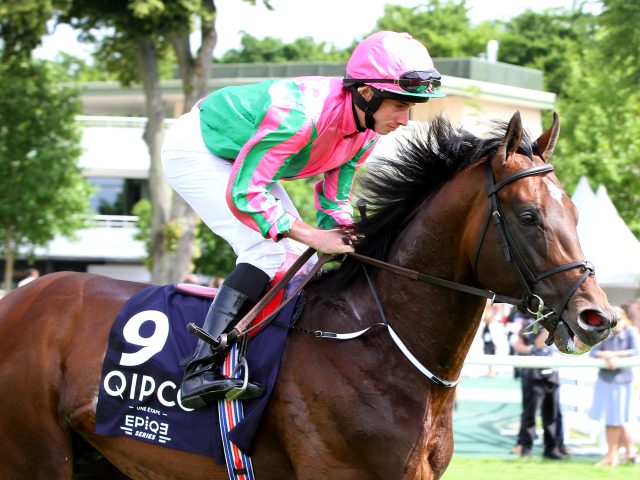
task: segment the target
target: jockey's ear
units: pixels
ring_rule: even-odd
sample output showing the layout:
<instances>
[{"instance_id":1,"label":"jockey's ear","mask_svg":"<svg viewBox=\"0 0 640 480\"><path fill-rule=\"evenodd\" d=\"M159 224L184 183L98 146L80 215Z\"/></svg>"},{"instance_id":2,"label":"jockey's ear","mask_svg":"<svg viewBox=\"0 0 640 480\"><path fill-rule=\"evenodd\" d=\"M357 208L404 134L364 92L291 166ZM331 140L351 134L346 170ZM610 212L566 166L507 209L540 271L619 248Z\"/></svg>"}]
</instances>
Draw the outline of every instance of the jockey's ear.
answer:
<instances>
[{"instance_id":1,"label":"jockey's ear","mask_svg":"<svg viewBox=\"0 0 640 480\"><path fill-rule=\"evenodd\" d=\"M541 134L539 138L533 143L537 151L545 163L552 156L560 130L559 117L555 111L553 114L553 122L551 126L548 130Z\"/></svg>"},{"instance_id":2,"label":"jockey's ear","mask_svg":"<svg viewBox=\"0 0 640 480\"><path fill-rule=\"evenodd\" d=\"M510 156L516 152L521 142L523 134L523 130L520 112L516 110L509 123L503 140L496 151L495 158L497 160L502 164L506 163Z\"/></svg>"}]
</instances>

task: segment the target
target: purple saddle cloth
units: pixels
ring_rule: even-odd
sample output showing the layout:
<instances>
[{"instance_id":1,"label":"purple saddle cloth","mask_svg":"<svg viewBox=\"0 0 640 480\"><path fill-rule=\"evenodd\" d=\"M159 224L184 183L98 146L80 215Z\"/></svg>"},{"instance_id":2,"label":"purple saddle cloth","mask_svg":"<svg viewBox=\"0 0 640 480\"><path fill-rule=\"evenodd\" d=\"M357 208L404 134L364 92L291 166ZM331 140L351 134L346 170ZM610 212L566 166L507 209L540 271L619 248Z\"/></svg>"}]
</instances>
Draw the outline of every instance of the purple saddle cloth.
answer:
<instances>
[{"instance_id":1,"label":"purple saddle cloth","mask_svg":"<svg viewBox=\"0 0 640 480\"><path fill-rule=\"evenodd\" d=\"M213 457L217 463L224 463L224 459L216 405L192 411L182 407L179 401L179 389L182 379L183 369L180 363L194 351L198 339L187 331L187 324L192 322L202 326L211 300L179 292L174 285L148 287L130 298L117 317L111 329L108 347L103 364L96 415L96 434L111 436L125 436L146 442ZM245 419L230 432L229 437L245 454L252 455L252 442L276 381L289 327L297 315L297 299L288 304L269 325L253 337L248 345L247 356L251 381L261 384L267 390L262 397L244 402ZM286 289L290 293L298 283L295 277Z\"/></svg>"}]
</instances>

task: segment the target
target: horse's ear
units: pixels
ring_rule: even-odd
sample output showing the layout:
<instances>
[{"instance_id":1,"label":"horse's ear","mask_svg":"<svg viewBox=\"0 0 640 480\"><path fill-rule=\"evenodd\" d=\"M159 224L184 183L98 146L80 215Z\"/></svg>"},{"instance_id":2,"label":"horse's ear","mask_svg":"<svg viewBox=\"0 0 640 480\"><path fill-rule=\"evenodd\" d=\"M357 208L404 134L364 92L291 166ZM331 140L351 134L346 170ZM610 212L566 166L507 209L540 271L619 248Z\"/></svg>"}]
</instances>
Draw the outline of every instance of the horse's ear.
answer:
<instances>
[{"instance_id":1,"label":"horse's ear","mask_svg":"<svg viewBox=\"0 0 640 480\"><path fill-rule=\"evenodd\" d=\"M523 131L520 112L518 110L512 117L509 123L503 140L497 150L496 155L500 162L504 163L510 156L516 152L521 143Z\"/></svg>"},{"instance_id":2,"label":"horse's ear","mask_svg":"<svg viewBox=\"0 0 640 480\"><path fill-rule=\"evenodd\" d=\"M558 116L555 111L553 114L553 122L551 126L548 130L541 134L539 138L534 143L540 155L545 162L550 158L554 150L560 130L560 125Z\"/></svg>"}]
</instances>

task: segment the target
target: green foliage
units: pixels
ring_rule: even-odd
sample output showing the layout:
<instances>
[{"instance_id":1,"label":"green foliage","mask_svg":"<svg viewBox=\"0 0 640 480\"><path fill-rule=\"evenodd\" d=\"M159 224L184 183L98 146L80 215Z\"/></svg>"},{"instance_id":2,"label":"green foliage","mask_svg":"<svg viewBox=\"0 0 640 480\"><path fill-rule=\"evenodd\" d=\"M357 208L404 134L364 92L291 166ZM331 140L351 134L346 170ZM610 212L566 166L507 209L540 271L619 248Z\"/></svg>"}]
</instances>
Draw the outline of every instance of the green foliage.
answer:
<instances>
[{"instance_id":1,"label":"green foliage","mask_svg":"<svg viewBox=\"0 0 640 480\"><path fill-rule=\"evenodd\" d=\"M202 5L205 0L184 0L177 2L165 2L158 0L72 0L60 16L58 21L67 23L81 30L80 40L98 45L94 56L97 69L112 78L117 78L123 86L129 86L141 81L139 58L139 41L146 38L151 39L158 59L160 80L173 78L176 61L175 54L169 46L169 35L190 34L192 24L191 15L200 15L205 18L210 17L210 11Z\"/></svg>"},{"instance_id":2,"label":"green foliage","mask_svg":"<svg viewBox=\"0 0 640 480\"><path fill-rule=\"evenodd\" d=\"M199 222L193 261L195 271L208 276L215 277L225 277L231 272L235 265L236 256L227 242L220 237L216 235L201 222ZM150 200L145 199L137 202L133 208L133 214L138 216L138 225L139 231L135 238L144 241L147 246L147 251L150 251L152 205ZM146 258L144 262L149 268L150 265L150 259ZM173 236L174 240L178 238Z\"/></svg>"},{"instance_id":3,"label":"green foliage","mask_svg":"<svg viewBox=\"0 0 640 480\"><path fill-rule=\"evenodd\" d=\"M561 162L556 162L558 174L567 189L571 192L581 176L588 176L594 188L599 184L605 185L612 200L623 218L636 235L640 235L640 127L640 95L635 91L626 87L627 78L624 74L630 71L625 64L611 64L607 56L608 49L602 47L603 43L596 41L586 47L583 55L573 57L569 63L569 74L566 80L565 94L558 98L558 108L562 123L562 132L557 150ZM593 75L597 72L608 71L608 76ZM603 34L610 35L610 30Z\"/></svg>"},{"instance_id":4,"label":"green foliage","mask_svg":"<svg viewBox=\"0 0 640 480\"><path fill-rule=\"evenodd\" d=\"M472 27L468 15L468 8L465 0L453 1L430 0L421 5L411 8L392 5L385 5L384 14L378 21L376 30L383 30L406 31L422 42L428 49L431 57L461 57L476 56L485 51L487 41L496 36L499 31L488 23L483 23L477 27Z\"/></svg>"},{"instance_id":5,"label":"green foliage","mask_svg":"<svg viewBox=\"0 0 640 480\"><path fill-rule=\"evenodd\" d=\"M324 176L321 175L292 181L282 181L281 184L287 192L294 205L295 205L303 221L311 225L316 225L316 212L314 196L314 184Z\"/></svg>"},{"instance_id":6,"label":"green foliage","mask_svg":"<svg viewBox=\"0 0 640 480\"><path fill-rule=\"evenodd\" d=\"M150 252L151 232L151 224L152 206L151 201L147 199L139 200L133 207L132 210L133 215L138 217L137 225L138 229L138 233L133 237L137 240L140 240L144 242L146 246L146 251ZM149 257L144 259L144 263L148 268L152 265Z\"/></svg>"},{"instance_id":7,"label":"green foliage","mask_svg":"<svg viewBox=\"0 0 640 480\"><path fill-rule=\"evenodd\" d=\"M595 31L594 17L579 11L569 11L561 9L550 9L542 12L527 11L503 23L504 31L497 37L500 43L499 59L504 62L543 70L545 77L545 88L559 95L565 94L566 79L570 74L571 60L582 56L584 49L593 38Z\"/></svg>"},{"instance_id":8,"label":"green foliage","mask_svg":"<svg viewBox=\"0 0 640 480\"><path fill-rule=\"evenodd\" d=\"M0 230L13 232L15 244L32 246L45 244L53 238L56 233L70 234L83 225L88 208L89 186L82 177L76 161L81 153L79 131L73 118L79 111L79 104L75 92L52 82L46 65L22 60L0 64L0 190L2 194L0 205ZM4 234L0 241L0 245L4 252L13 245L6 245Z\"/></svg>"},{"instance_id":9,"label":"green foliage","mask_svg":"<svg viewBox=\"0 0 640 480\"><path fill-rule=\"evenodd\" d=\"M310 37L299 38L291 43L286 43L279 39L268 37L259 40L245 32L241 38L241 49L233 49L226 52L220 60L221 63L234 63L267 62L277 63L288 62L345 62L349 59L350 49L338 49L323 42L317 43Z\"/></svg>"},{"instance_id":10,"label":"green foliage","mask_svg":"<svg viewBox=\"0 0 640 480\"><path fill-rule=\"evenodd\" d=\"M32 51L40 44L42 38L47 32L46 22L52 16L53 8L51 0L3 0L0 4L0 59L5 62L15 59L29 59Z\"/></svg>"},{"instance_id":11,"label":"green foliage","mask_svg":"<svg viewBox=\"0 0 640 480\"><path fill-rule=\"evenodd\" d=\"M619 86L635 92L640 82L640 65L637 60L640 49L640 31L638 27L640 23L640 2L625 0L602 0L604 10L599 19L602 27L603 35L599 40L603 59L607 59L605 65L614 69L619 77Z\"/></svg>"},{"instance_id":12,"label":"green foliage","mask_svg":"<svg viewBox=\"0 0 640 480\"><path fill-rule=\"evenodd\" d=\"M231 247L225 240L215 234L204 224L200 222L197 237L197 249L199 252L193 260L194 266L194 270L199 273L212 277L225 277L232 271L235 266L236 256Z\"/></svg>"}]
</instances>

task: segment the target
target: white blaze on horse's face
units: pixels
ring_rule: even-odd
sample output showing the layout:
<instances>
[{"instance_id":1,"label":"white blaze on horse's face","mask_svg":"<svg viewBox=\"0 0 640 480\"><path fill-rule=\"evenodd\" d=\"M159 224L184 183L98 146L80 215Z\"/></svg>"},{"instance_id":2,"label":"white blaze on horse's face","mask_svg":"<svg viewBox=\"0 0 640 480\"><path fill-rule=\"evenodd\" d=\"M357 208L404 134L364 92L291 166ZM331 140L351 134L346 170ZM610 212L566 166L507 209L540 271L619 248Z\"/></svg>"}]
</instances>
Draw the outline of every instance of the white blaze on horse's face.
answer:
<instances>
[{"instance_id":1,"label":"white blaze on horse's face","mask_svg":"<svg viewBox=\"0 0 640 480\"><path fill-rule=\"evenodd\" d=\"M561 205L562 205L562 201L564 196L564 194L563 190L554 184L548 184L548 188L550 196L557 202Z\"/></svg>"}]
</instances>

